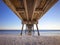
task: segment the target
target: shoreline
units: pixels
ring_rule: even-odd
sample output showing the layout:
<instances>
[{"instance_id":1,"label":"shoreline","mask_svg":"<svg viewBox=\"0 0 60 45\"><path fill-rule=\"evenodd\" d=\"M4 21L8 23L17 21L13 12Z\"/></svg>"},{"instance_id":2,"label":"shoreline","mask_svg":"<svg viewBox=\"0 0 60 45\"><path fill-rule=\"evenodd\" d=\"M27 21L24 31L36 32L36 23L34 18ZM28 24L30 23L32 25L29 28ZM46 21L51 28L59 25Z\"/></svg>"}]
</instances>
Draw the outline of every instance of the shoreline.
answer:
<instances>
[{"instance_id":1,"label":"shoreline","mask_svg":"<svg viewBox=\"0 0 60 45\"><path fill-rule=\"evenodd\" d=\"M18 35L0 35L0 45L60 45L60 36L35 36L23 35L24 36Z\"/></svg>"}]
</instances>

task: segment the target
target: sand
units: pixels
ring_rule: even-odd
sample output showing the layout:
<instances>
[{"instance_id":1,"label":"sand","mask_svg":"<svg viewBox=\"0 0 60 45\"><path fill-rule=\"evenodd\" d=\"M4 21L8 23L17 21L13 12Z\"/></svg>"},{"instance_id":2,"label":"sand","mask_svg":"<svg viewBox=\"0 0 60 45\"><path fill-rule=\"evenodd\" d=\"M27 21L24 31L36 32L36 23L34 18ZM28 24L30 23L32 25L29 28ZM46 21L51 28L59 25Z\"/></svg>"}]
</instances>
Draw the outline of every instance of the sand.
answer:
<instances>
[{"instance_id":1,"label":"sand","mask_svg":"<svg viewBox=\"0 0 60 45\"><path fill-rule=\"evenodd\" d=\"M17 35L0 35L0 45L60 45L60 36L35 36L23 35L25 36Z\"/></svg>"}]
</instances>

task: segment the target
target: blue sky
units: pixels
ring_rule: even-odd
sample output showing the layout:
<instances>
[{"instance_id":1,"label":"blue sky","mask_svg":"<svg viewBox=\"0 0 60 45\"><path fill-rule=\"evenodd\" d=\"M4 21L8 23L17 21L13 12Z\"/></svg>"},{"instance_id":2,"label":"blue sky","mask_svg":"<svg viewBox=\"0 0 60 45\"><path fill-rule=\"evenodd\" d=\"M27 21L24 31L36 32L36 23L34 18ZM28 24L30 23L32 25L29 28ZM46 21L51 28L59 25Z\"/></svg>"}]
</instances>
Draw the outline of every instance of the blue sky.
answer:
<instances>
[{"instance_id":1,"label":"blue sky","mask_svg":"<svg viewBox=\"0 0 60 45\"><path fill-rule=\"evenodd\" d=\"M0 29L21 29L21 21L10 8L7 8L9 7L5 4L4 3L2 0L0 0ZM48 9L48 13L47 11L41 19L39 19L39 21L38 25L39 29L56 29L60 30L60 0L51 8L50 9L49 11ZM34 27L36 30L35 26ZM25 27L24 26L24 28L25 28Z\"/></svg>"}]
</instances>

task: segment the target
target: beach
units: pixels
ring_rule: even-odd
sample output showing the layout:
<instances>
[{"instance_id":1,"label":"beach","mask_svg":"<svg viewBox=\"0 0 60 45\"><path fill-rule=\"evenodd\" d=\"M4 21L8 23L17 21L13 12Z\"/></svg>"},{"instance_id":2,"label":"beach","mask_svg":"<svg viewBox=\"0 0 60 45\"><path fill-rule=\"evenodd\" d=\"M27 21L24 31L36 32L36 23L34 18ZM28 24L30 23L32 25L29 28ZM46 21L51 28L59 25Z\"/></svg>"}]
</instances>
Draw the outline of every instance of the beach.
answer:
<instances>
[{"instance_id":1,"label":"beach","mask_svg":"<svg viewBox=\"0 0 60 45\"><path fill-rule=\"evenodd\" d=\"M23 36L19 35L15 35L3 34L1 35L0 33L0 45L60 45L60 36L36 36L24 35Z\"/></svg>"}]
</instances>

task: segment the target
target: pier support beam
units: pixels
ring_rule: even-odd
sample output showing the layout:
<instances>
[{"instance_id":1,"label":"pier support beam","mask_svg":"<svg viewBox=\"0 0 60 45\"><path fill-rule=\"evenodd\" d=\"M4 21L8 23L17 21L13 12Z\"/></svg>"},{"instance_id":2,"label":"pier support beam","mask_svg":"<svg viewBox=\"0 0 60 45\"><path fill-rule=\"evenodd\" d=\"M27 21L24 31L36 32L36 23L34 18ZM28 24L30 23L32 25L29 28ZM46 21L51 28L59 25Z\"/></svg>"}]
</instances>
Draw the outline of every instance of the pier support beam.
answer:
<instances>
[{"instance_id":1,"label":"pier support beam","mask_svg":"<svg viewBox=\"0 0 60 45\"><path fill-rule=\"evenodd\" d=\"M34 30L34 23L33 26L33 36L35 31Z\"/></svg>"},{"instance_id":2,"label":"pier support beam","mask_svg":"<svg viewBox=\"0 0 60 45\"><path fill-rule=\"evenodd\" d=\"M22 36L24 24L22 24L22 27L21 34Z\"/></svg>"},{"instance_id":3,"label":"pier support beam","mask_svg":"<svg viewBox=\"0 0 60 45\"><path fill-rule=\"evenodd\" d=\"M38 26L36 23L37 33L38 31L38 37L40 34L39 33Z\"/></svg>"}]
</instances>

